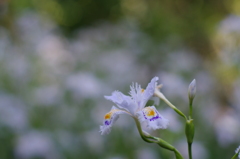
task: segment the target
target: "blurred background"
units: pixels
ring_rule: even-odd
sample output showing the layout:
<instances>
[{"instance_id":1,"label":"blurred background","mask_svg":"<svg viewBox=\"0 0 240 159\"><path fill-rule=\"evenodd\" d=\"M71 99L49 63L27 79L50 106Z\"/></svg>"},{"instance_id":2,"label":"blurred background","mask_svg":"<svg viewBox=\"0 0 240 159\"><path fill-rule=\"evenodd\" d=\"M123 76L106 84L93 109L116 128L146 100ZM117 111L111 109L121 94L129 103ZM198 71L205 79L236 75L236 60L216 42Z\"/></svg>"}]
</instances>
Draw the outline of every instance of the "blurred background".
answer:
<instances>
[{"instance_id":1,"label":"blurred background","mask_svg":"<svg viewBox=\"0 0 240 159\"><path fill-rule=\"evenodd\" d=\"M187 91L189 83L195 78L197 82L197 93L194 103L194 115L196 131L193 147L194 159L214 159L219 158L226 159L232 157L236 148L240 143L240 12L240 1L234 0L191 1L187 0L178 1L172 0L155 1L151 0L117 0L113 1L103 0L19 0L15 1L1 0L0 5L0 159L7 159L161 159L174 159L173 153L160 148L157 145L146 143L140 138L134 122L131 117L122 115L113 127L112 131L109 135L101 136L99 132L99 127L102 123L104 116L114 104L105 100L103 96L111 94L115 89L127 94L129 90L129 85L133 82L139 82L144 89L153 76L158 76L164 86L162 91L169 100L185 113L188 114L188 100ZM171 121L168 130L149 131L154 135L159 136L177 147L182 154L187 158L187 146L184 134L184 121L175 114L165 103L161 101L157 108L161 114Z\"/></svg>"}]
</instances>

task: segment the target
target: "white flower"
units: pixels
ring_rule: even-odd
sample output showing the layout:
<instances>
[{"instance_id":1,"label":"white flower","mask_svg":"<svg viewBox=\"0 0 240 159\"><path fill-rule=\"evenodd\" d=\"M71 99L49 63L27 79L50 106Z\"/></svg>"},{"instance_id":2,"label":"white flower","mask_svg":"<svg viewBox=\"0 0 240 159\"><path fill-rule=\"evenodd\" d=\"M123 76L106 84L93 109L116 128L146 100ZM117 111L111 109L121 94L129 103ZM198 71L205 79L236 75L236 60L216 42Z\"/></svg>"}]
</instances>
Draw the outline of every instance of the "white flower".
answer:
<instances>
[{"instance_id":1,"label":"white flower","mask_svg":"<svg viewBox=\"0 0 240 159\"><path fill-rule=\"evenodd\" d=\"M118 118L120 114L127 114L134 118L139 120L142 123L147 123L147 126L152 129L156 130L157 129L166 129L168 124L168 120L163 117L156 109L154 106L151 106L145 107L148 100L152 97L153 97L155 89L157 85L158 77L154 77L148 85L146 89L145 90L141 88L141 86L136 83L134 85L134 82L130 88L130 93L129 91L130 96L127 96L122 93L118 91L114 91L111 96L105 96L106 99L111 101L116 104L116 108L114 105L111 110L111 111L106 114L104 118L103 124L104 125L100 126L100 131L102 135L105 134L109 134L111 130L112 125L115 123Z\"/></svg>"},{"instance_id":2,"label":"white flower","mask_svg":"<svg viewBox=\"0 0 240 159\"><path fill-rule=\"evenodd\" d=\"M235 151L235 153L238 153L238 158L240 159L240 145Z\"/></svg>"}]
</instances>

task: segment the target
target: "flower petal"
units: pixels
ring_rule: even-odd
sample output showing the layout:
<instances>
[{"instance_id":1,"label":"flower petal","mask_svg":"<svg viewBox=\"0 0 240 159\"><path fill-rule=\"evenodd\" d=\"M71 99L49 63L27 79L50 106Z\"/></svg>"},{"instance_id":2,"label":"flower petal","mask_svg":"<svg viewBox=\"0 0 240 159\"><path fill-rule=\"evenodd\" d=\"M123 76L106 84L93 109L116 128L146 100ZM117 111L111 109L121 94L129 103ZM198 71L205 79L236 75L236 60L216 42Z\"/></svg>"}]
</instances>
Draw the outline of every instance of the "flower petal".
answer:
<instances>
[{"instance_id":1,"label":"flower petal","mask_svg":"<svg viewBox=\"0 0 240 159\"><path fill-rule=\"evenodd\" d=\"M104 117L103 125L100 126L100 131L98 132L101 132L101 135L109 134L111 130L112 125L116 122L119 117L119 114L125 114L132 115L130 114L126 111L118 109L117 108L113 106L110 112L107 113Z\"/></svg>"},{"instance_id":2,"label":"flower petal","mask_svg":"<svg viewBox=\"0 0 240 159\"><path fill-rule=\"evenodd\" d=\"M136 83L136 84L129 87L131 88L130 95L131 95L133 100L137 106L137 111L141 110L142 109L146 106L147 101L152 97L153 97L155 89L157 83L158 77L154 77L148 85L145 91L143 88L142 90L141 86Z\"/></svg>"},{"instance_id":3,"label":"flower petal","mask_svg":"<svg viewBox=\"0 0 240 159\"><path fill-rule=\"evenodd\" d=\"M157 82L159 78L158 77L154 77L154 79L153 77L151 81L146 88L145 92L144 90L144 94L143 97L144 95L144 100L146 103L144 104L146 104L148 100L152 97L153 97L155 89L157 85Z\"/></svg>"},{"instance_id":4,"label":"flower petal","mask_svg":"<svg viewBox=\"0 0 240 159\"><path fill-rule=\"evenodd\" d=\"M145 105L147 101L144 101L144 95L143 97L144 92L144 88L143 90L140 85L137 83L134 84L134 82L130 87L131 90L130 90L129 94L131 95L133 103L134 103L136 108L135 107L135 112L136 112L142 109Z\"/></svg>"},{"instance_id":5,"label":"flower petal","mask_svg":"<svg viewBox=\"0 0 240 159\"><path fill-rule=\"evenodd\" d=\"M118 106L121 110L122 109L126 110L132 114L134 114L134 113L136 110L136 106L133 102L130 96L127 96L122 93L118 91L114 91L111 96L104 96L105 98L106 99L111 101L117 105L117 108Z\"/></svg>"},{"instance_id":6,"label":"flower petal","mask_svg":"<svg viewBox=\"0 0 240 159\"><path fill-rule=\"evenodd\" d=\"M166 129L168 125L169 121L162 116L156 109L154 106L148 106L150 107L146 107L137 113L138 117L138 119L142 122L146 122L148 127L155 130L158 129Z\"/></svg>"}]
</instances>

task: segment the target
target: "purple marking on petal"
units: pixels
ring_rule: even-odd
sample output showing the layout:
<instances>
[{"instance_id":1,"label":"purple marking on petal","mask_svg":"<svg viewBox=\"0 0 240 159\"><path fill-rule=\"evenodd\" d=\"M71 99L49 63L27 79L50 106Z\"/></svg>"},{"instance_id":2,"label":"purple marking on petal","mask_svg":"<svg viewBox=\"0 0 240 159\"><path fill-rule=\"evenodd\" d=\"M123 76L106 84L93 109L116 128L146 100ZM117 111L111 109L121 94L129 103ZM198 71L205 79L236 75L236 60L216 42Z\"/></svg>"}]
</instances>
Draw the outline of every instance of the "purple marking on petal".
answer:
<instances>
[{"instance_id":1,"label":"purple marking on petal","mask_svg":"<svg viewBox=\"0 0 240 159\"><path fill-rule=\"evenodd\" d=\"M148 119L143 111L142 111L145 119L147 119L151 121L153 121L160 118L161 119L162 119L159 115L157 111L156 114L157 112L157 116L151 117L153 118Z\"/></svg>"},{"instance_id":2,"label":"purple marking on petal","mask_svg":"<svg viewBox=\"0 0 240 159\"><path fill-rule=\"evenodd\" d=\"M111 123L111 121L105 121L105 125L110 125Z\"/></svg>"},{"instance_id":3,"label":"purple marking on petal","mask_svg":"<svg viewBox=\"0 0 240 159\"><path fill-rule=\"evenodd\" d=\"M142 111L143 114L145 119L147 119L147 118L144 112Z\"/></svg>"},{"instance_id":4,"label":"purple marking on petal","mask_svg":"<svg viewBox=\"0 0 240 159\"><path fill-rule=\"evenodd\" d=\"M161 117L157 115L157 116L150 119L150 121L153 121L159 118L161 119Z\"/></svg>"}]
</instances>

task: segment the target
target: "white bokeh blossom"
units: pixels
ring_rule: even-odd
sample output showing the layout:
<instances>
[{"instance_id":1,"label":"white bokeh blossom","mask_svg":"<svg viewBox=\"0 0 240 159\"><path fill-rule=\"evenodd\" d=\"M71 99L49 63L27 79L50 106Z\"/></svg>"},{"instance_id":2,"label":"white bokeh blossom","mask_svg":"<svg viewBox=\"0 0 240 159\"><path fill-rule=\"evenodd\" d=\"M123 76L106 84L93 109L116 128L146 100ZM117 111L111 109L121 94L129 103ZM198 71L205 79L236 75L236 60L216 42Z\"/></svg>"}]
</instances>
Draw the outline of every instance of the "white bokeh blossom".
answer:
<instances>
[{"instance_id":1,"label":"white bokeh blossom","mask_svg":"<svg viewBox=\"0 0 240 159\"><path fill-rule=\"evenodd\" d=\"M140 85L136 83L134 85L134 82L130 88L130 93L129 91L130 96L125 95L122 93L118 91L114 91L111 96L105 96L106 99L112 101L117 106L113 106L110 112L107 113L104 117L103 125L100 126L100 131L102 135L110 133L112 125L115 123L118 118L120 114L127 114L134 118L138 120L142 123L146 123L147 127L154 130L159 129L166 129L168 125L168 120L163 117L156 109L154 106L149 106L145 107L148 100L152 97L153 97L155 89L157 86L158 77L154 77L148 85L146 89L142 89Z\"/></svg>"}]
</instances>

